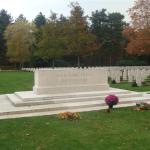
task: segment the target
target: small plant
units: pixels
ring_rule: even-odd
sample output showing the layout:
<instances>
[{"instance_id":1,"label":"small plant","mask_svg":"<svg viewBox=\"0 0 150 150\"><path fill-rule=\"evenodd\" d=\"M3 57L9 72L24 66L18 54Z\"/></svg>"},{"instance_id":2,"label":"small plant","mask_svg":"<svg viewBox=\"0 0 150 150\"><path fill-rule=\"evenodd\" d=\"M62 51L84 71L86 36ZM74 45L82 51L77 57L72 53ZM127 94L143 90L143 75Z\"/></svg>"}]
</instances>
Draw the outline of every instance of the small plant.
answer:
<instances>
[{"instance_id":1,"label":"small plant","mask_svg":"<svg viewBox=\"0 0 150 150\"><path fill-rule=\"evenodd\" d=\"M58 114L58 117L62 120L80 120L81 119L80 114L75 112L76 113L70 112L65 112Z\"/></svg>"},{"instance_id":2,"label":"small plant","mask_svg":"<svg viewBox=\"0 0 150 150\"><path fill-rule=\"evenodd\" d=\"M144 81L143 83L142 81L142 86L150 86L150 82L146 81Z\"/></svg>"},{"instance_id":3,"label":"small plant","mask_svg":"<svg viewBox=\"0 0 150 150\"><path fill-rule=\"evenodd\" d=\"M147 83L146 82L142 82L142 86L147 86Z\"/></svg>"},{"instance_id":4,"label":"small plant","mask_svg":"<svg viewBox=\"0 0 150 150\"><path fill-rule=\"evenodd\" d=\"M132 82L131 86L134 87L138 87L137 83L135 82L136 81Z\"/></svg>"},{"instance_id":5,"label":"small plant","mask_svg":"<svg viewBox=\"0 0 150 150\"><path fill-rule=\"evenodd\" d=\"M123 77L121 75L120 80L121 81L123 81Z\"/></svg>"},{"instance_id":6,"label":"small plant","mask_svg":"<svg viewBox=\"0 0 150 150\"><path fill-rule=\"evenodd\" d=\"M110 95L106 97L105 100L105 101L108 106L108 108L107 112L110 112L113 108L113 106L118 104L119 100L120 99L116 96L114 95Z\"/></svg>"},{"instance_id":7,"label":"small plant","mask_svg":"<svg viewBox=\"0 0 150 150\"><path fill-rule=\"evenodd\" d=\"M139 111L146 110L150 110L150 104L146 103L137 103L136 106L135 110Z\"/></svg>"},{"instance_id":8,"label":"small plant","mask_svg":"<svg viewBox=\"0 0 150 150\"><path fill-rule=\"evenodd\" d=\"M114 80L111 81L112 84L116 84L116 81Z\"/></svg>"}]
</instances>

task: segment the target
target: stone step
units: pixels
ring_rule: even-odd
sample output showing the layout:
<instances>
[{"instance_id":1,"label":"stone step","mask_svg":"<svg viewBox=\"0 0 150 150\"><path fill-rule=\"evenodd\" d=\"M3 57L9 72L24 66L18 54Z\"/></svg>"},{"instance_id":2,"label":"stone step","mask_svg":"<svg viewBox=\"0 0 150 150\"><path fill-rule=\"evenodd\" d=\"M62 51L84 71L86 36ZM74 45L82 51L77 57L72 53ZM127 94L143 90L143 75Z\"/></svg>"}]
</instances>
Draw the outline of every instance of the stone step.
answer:
<instances>
[{"instance_id":1,"label":"stone step","mask_svg":"<svg viewBox=\"0 0 150 150\"><path fill-rule=\"evenodd\" d=\"M39 112L30 113L20 114L15 114L7 113L9 114L4 113L6 114L1 114L0 117L0 119L7 119L14 118L29 117L40 116L44 116L58 114L64 112L83 112L94 111L103 110L101 109L106 109L109 107L105 106L97 107L99 106L95 107L91 107L79 109L78 108L74 109L69 109L65 110L67 109L55 111ZM117 105L113 108L129 107L134 106L136 105L132 103L131 103L127 104L123 104Z\"/></svg>"},{"instance_id":2,"label":"stone step","mask_svg":"<svg viewBox=\"0 0 150 150\"><path fill-rule=\"evenodd\" d=\"M7 94L8 97L12 103L14 105L18 107L25 106L41 105L52 104L66 103L75 102L79 102L92 101L97 100L104 101L104 100L106 96L95 96L83 97L67 98L63 99L43 100L36 101L34 100L30 101L32 100L28 101L22 101L22 99L20 99L17 95L13 94ZM120 94L116 95L120 98L118 99L123 98L139 97L143 95L142 94L134 92L133 92L129 94Z\"/></svg>"},{"instance_id":3,"label":"stone step","mask_svg":"<svg viewBox=\"0 0 150 150\"><path fill-rule=\"evenodd\" d=\"M87 108L99 107L99 109L103 108L105 105L105 109L107 107L104 101L96 100L98 101L94 100L96 101L76 102L56 104L39 105L35 106L30 106L18 107L17 106L15 110L10 110L1 112L0 115L0 116L5 115L9 115L22 114L35 113L42 112L42 113L46 112L50 112L57 111L62 112L75 109L82 109ZM150 102L150 98L148 97L136 97L132 98L124 98L120 99L120 103L116 106L118 107L125 104L125 106L135 105L135 103L140 102Z\"/></svg>"},{"instance_id":4,"label":"stone step","mask_svg":"<svg viewBox=\"0 0 150 150\"><path fill-rule=\"evenodd\" d=\"M6 95L12 104L16 106L18 106L16 105L20 106L18 105L22 103L22 100L14 94L6 94Z\"/></svg>"},{"instance_id":5,"label":"stone step","mask_svg":"<svg viewBox=\"0 0 150 150\"><path fill-rule=\"evenodd\" d=\"M21 99L24 101L31 101L35 100L33 101L45 100L56 99L71 98L82 97L97 96L105 96L109 94L107 93L112 94L128 94L132 92L125 90L120 90L116 89L118 90L113 89L113 90L106 91L88 92L84 92L72 93L56 95L39 95L33 94L35 93L31 91L21 92L15 92L15 96L16 95Z\"/></svg>"}]
</instances>

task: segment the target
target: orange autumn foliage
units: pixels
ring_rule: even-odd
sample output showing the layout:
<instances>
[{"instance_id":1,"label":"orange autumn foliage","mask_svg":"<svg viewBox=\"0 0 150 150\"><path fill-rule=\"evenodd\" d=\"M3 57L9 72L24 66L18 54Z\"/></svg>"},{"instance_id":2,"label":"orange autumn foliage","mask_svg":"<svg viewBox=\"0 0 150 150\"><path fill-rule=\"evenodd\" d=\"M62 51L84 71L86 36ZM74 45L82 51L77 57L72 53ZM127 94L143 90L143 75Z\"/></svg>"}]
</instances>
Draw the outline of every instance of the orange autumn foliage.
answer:
<instances>
[{"instance_id":1,"label":"orange autumn foliage","mask_svg":"<svg viewBox=\"0 0 150 150\"><path fill-rule=\"evenodd\" d=\"M150 0L136 0L133 7L129 9L129 14L131 18L131 23L130 27L125 28L123 32L124 36L127 38L128 42L128 44L126 48L127 52L132 55L150 55Z\"/></svg>"},{"instance_id":2,"label":"orange autumn foliage","mask_svg":"<svg viewBox=\"0 0 150 150\"><path fill-rule=\"evenodd\" d=\"M134 2L134 6L133 7L129 9L129 13L131 20L132 27L136 29L142 29L150 27L150 0L137 0Z\"/></svg>"},{"instance_id":3,"label":"orange autumn foliage","mask_svg":"<svg viewBox=\"0 0 150 150\"><path fill-rule=\"evenodd\" d=\"M129 54L134 55L149 55L150 53L150 28L145 29L135 30L132 28L129 27L127 28L123 31L123 33L128 40L128 44L126 49Z\"/></svg>"},{"instance_id":4,"label":"orange autumn foliage","mask_svg":"<svg viewBox=\"0 0 150 150\"><path fill-rule=\"evenodd\" d=\"M75 112L62 112L64 113L59 113L58 115L59 119L64 120L77 120L81 119L80 114Z\"/></svg>"}]
</instances>

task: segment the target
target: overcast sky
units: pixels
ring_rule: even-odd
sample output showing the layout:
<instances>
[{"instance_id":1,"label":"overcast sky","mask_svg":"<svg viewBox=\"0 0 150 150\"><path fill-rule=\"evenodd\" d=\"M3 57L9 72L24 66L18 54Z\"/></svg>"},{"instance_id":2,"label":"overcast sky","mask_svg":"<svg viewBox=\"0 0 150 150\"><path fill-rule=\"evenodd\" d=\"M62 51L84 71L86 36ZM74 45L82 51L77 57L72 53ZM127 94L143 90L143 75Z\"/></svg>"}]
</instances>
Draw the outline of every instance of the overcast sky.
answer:
<instances>
[{"instance_id":1,"label":"overcast sky","mask_svg":"<svg viewBox=\"0 0 150 150\"><path fill-rule=\"evenodd\" d=\"M24 14L25 17L30 20L33 20L38 13L41 12L47 17L50 15L50 10L59 14L63 14L66 16L68 16L70 11L70 9L68 6L71 0L1 0L0 5L0 9L6 9L14 18L14 19L20 14ZM133 4L134 0L77 0L81 6L83 9L84 7L85 14L86 14L90 15L92 11L97 10L102 10L100 9L105 8L110 12L119 12L125 15L125 20L128 21L129 21L129 17L126 11L131 7L133 6Z\"/></svg>"}]
</instances>

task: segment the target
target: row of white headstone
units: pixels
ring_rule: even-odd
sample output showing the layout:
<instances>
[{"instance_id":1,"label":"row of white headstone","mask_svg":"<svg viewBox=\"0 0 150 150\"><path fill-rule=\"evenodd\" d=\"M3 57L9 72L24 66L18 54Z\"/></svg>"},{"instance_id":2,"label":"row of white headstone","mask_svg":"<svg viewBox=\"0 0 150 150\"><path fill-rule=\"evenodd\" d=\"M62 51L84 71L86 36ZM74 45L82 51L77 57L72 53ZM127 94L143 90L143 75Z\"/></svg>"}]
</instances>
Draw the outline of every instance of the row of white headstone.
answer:
<instances>
[{"instance_id":1,"label":"row of white headstone","mask_svg":"<svg viewBox=\"0 0 150 150\"><path fill-rule=\"evenodd\" d=\"M112 81L113 80L117 82L115 83L120 83L122 78L122 81L135 82L136 82L138 86L142 86L142 82L144 82L147 77L150 76L150 67L141 67L143 68L139 67L141 68L136 67L122 68L117 67L115 68L110 68L108 71L108 75Z\"/></svg>"},{"instance_id":2,"label":"row of white headstone","mask_svg":"<svg viewBox=\"0 0 150 150\"><path fill-rule=\"evenodd\" d=\"M150 66L128 66L126 67L102 67L105 68L108 72L108 76L112 81L113 79L116 83L120 83L121 81L136 82L138 86L141 86L143 81L149 76L150 76ZM23 71L30 71L34 72L36 70L44 70L51 69L49 70L54 69L67 69L65 70L70 69L94 69L103 68L101 67L96 67L80 68L75 68L71 67L73 68L22 68Z\"/></svg>"},{"instance_id":3,"label":"row of white headstone","mask_svg":"<svg viewBox=\"0 0 150 150\"><path fill-rule=\"evenodd\" d=\"M40 70L43 69L45 70L50 69L71 69L69 68L76 69L89 69L94 68L92 69L97 68L95 69L100 68L106 68L108 71L112 69L126 70L133 69L150 69L150 66L132 66L120 67L116 66L106 67L102 67L96 66L98 67L83 67L85 68L79 67L81 68L75 67L58 67L52 68L48 67L44 67L30 68L22 68L23 71L34 71L38 69Z\"/></svg>"},{"instance_id":4,"label":"row of white headstone","mask_svg":"<svg viewBox=\"0 0 150 150\"><path fill-rule=\"evenodd\" d=\"M45 68L39 67L41 68L22 68L22 71L29 71L34 72L36 70L53 70L57 69L58 71L58 69L65 70L71 70L69 69L76 70L84 70L82 69L87 70L90 69L88 70L95 69L102 69L103 68L104 69L108 67L61 67L49 68Z\"/></svg>"}]
</instances>

